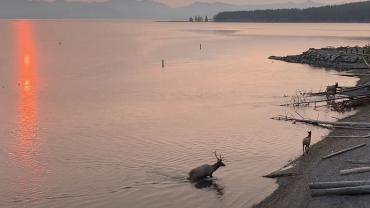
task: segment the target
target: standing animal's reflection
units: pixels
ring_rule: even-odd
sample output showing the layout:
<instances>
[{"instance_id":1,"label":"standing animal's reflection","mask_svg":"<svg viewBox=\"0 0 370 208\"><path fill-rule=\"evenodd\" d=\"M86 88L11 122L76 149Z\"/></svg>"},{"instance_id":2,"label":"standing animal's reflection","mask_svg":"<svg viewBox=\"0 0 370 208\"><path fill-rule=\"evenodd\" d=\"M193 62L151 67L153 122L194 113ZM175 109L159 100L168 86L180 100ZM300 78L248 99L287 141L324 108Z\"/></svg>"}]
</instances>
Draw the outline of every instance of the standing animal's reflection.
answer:
<instances>
[{"instance_id":1,"label":"standing animal's reflection","mask_svg":"<svg viewBox=\"0 0 370 208\"><path fill-rule=\"evenodd\" d=\"M218 184L215 180L200 179L198 180L193 182L195 188L200 189L208 189L216 191L217 195L222 196L225 192L225 187L222 185Z\"/></svg>"}]
</instances>

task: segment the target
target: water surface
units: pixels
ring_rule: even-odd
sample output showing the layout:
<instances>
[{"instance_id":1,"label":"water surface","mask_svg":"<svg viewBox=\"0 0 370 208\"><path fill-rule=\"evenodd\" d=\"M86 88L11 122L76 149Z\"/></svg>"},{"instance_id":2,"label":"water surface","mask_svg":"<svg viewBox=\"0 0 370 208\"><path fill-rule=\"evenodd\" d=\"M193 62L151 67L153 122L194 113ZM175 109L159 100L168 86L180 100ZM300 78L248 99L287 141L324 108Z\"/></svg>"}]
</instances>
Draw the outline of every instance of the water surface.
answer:
<instances>
[{"instance_id":1,"label":"water surface","mask_svg":"<svg viewBox=\"0 0 370 208\"><path fill-rule=\"evenodd\" d=\"M294 114L294 110L278 106L286 99L282 96L295 94L298 89L319 90L336 81L341 85L354 85L357 79L338 76L337 72L300 65L268 60L268 56L300 53L311 47L319 47L364 44L368 42L369 24L295 24L165 23L110 21L32 21L26 20L8 21L2 20L0 24L1 39L0 66L0 171L0 207L7 207L159 207L249 207L264 198L276 188L275 182L261 177L301 154L301 140L309 129L313 131L313 140L317 141L328 132L315 127L274 121L269 118L278 114ZM185 179L189 170L198 165L215 161L212 153L215 149L225 156L226 166L215 173L216 179L212 182L201 184L191 184ZM327 110L297 109L304 117L335 120L331 117L343 117ZM166 67L160 66L163 58Z\"/></svg>"}]
</instances>

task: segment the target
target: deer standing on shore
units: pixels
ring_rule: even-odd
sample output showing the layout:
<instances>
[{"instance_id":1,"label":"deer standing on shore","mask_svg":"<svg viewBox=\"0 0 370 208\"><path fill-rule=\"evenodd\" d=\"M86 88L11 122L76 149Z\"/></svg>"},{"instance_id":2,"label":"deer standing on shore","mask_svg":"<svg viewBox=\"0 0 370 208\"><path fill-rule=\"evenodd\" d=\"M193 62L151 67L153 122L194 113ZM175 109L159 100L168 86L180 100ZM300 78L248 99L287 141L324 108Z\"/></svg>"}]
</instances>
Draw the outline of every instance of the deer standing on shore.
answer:
<instances>
[{"instance_id":1,"label":"deer standing on shore","mask_svg":"<svg viewBox=\"0 0 370 208\"><path fill-rule=\"evenodd\" d=\"M306 137L302 140L303 150L303 156L306 154L304 153L308 154L309 152L310 145L311 141L311 131L308 131L308 136Z\"/></svg>"},{"instance_id":2,"label":"deer standing on shore","mask_svg":"<svg viewBox=\"0 0 370 208\"><path fill-rule=\"evenodd\" d=\"M208 177L213 177L213 174L219 167L226 166L223 162L223 158L221 154L218 156L216 152L213 152L217 160L217 162L212 165L205 164L193 169L189 172L189 180L193 181L201 179Z\"/></svg>"}]
</instances>

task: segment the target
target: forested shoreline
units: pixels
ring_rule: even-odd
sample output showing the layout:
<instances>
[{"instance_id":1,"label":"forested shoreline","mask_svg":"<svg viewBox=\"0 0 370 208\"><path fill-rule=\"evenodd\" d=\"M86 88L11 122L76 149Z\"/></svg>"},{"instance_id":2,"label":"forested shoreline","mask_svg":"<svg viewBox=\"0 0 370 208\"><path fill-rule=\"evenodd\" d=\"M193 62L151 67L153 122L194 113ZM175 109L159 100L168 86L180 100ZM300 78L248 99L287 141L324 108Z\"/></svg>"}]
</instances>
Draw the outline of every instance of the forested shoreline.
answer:
<instances>
[{"instance_id":1,"label":"forested shoreline","mask_svg":"<svg viewBox=\"0 0 370 208\"><path fill-rule=\"evenodd\" d=\"M218 14L214 17L214 21L219 22L353 22L366 23L370 22L370 1L363 1L365 2L360 2L337 5L324 6L320 7L316 7L305 9L287 9L265 10L246 11L228 12L222 12Z\"/></svg>"}]
</instances>

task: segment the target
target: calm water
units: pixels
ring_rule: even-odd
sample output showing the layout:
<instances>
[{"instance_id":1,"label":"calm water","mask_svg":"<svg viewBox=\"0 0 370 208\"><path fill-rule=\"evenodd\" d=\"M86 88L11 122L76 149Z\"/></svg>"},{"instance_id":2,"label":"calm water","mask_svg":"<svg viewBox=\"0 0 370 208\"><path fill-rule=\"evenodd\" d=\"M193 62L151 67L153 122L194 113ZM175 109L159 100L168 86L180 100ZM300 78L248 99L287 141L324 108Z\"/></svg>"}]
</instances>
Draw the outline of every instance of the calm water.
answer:
<instances>
[{"instance_id":1,"label":"calm water","mask_svg":"<svg viewBox=\"0 0 370 208\"><path fill-rule=\"evenodd\" d=\"M369 43L369 24L202 24L101 21L5 21L0 21L0 116L0 207L108 207L152 208L167 207L203 207L249 207L262 199L276 188L274 181L260 177L284 164L301 153L301 140L309 129L313 131L313 139L317 141L328 132L317 128L269 120L271 116L295 111L278 106L284 101L283 95L294 94L298 89L317 90L338 80L341 85L354 85L357 79L341 77L334 72L297 64L291 64L268 60L267 56L299 53L311 47L317 47L364 44ZM227 166L214 173L216 180L206 186L200 186L189 183L185 178L190 169L202 163L214 163L213 150L223 152ZM323 111L299 110L308 118L331 119L344 116ZM161 67L161 59L165 59L165 69Z\"/></svg>"}]
</instances>

